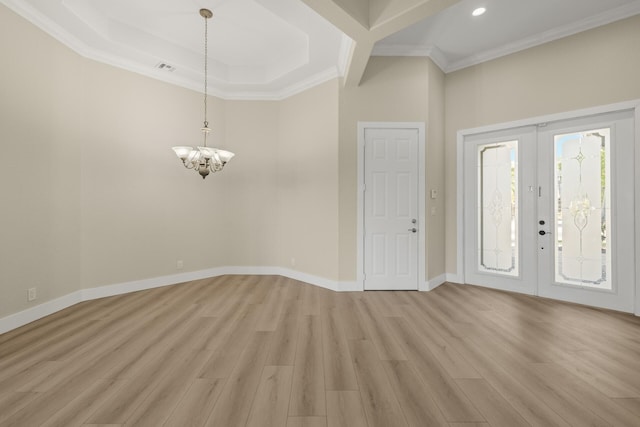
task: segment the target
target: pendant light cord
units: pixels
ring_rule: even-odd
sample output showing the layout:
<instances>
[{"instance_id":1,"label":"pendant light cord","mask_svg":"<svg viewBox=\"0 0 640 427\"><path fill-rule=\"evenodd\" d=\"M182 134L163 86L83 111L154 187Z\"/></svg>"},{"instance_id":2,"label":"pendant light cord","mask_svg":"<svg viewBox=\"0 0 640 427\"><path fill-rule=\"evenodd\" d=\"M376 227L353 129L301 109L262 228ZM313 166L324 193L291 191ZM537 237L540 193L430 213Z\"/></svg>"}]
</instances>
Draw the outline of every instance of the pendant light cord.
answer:
<instances>
[{"instance_id":1,"label":"pendant light cord","mask_svg":"<svg viewBox=\"0 0 640 427\"><path fill-rule=\"evenodd\" d=\"M206 127L207 121L207 91L208 63L207 59L208 55L208 20L205 16L205 47L204 70L204 121Z\"/></svg>"},{"instance_id":2,"label":"pendant light cord","mask_svg":"<svg viewBox=\"0 0 640 427\"><path fill-rule=\"evenodd\" d=\"M204 68L204 133L204 145L206 148L206 142L208 130L207 111L207 99L208 91L207 93L208 81L208 19L205 15L205 31Z\"/></svg>"}]
</instances>

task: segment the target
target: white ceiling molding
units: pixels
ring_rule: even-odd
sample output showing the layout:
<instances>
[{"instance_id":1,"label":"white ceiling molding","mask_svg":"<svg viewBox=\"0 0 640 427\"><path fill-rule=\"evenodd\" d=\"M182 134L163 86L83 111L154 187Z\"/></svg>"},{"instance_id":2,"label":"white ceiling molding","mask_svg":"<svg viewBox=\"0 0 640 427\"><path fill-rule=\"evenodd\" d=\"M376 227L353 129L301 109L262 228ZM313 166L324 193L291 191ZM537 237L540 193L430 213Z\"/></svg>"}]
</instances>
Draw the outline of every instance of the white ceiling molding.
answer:
<instances>
[{"instance_id":1,"label":"white ceiling molding","mask_svg":"<svg viewBox=\"0 0 640 427\"><path fill-rule=\"evenodd\" d=\"M168 0L158 3L153 0L111 0L105 3L98 0L0 0L5 5L83 57L193 90L201 91L203 79L202 65L204 42L204 25L198 11L201 6L213 10L214 17L209 26L209 91L212 95L227 99L279 99L285 94L292 94L309 87L310 82L322 81L327 76L340 77L345 69L345 52L350 52L351 40L335 27L298 0L196 0L186 4L181 0ZM171 65L171 70L156 68L162 63Z\"/></svg>"},{"instance_id":2,"label":"white ceiling molding","mask_svg":"<svg viewBox=\"0 0 640 427\"><path fill-rule=\"evenodd\" d=\"M443 71L447 70L449 63L445 55L435 46L431 45L427 46L413 45L376 45L372 52L372 56L393 56L422 57L428 57Z\"/></svg>"},{"instance_id":3,"label":"white ceiling molding","mask_svg":"<svg viewBox=\"0 0 640 427\"><path fill-rule=\"evenodd\" d=\"M203 79L203 24L197 10L202 7L212 10L215 16L209 25L209 94L225 99L280 100L333 78L341 78L343 84L358 85L370 56L427 56L446 73L462 69L635 15L640 14L640 0L521 0L482 0L488 12L477 19L470 16L478 0L191 0L135 0L0 0L3 4L83 57L196 91L201 92ZM160 63L171 67L157 68Z\"/></svg>"},{"instance_id":4,"label":"white ceiling molding","mask_svg":"<svg viewBox=\"0 0 640 427\"><path fill-rule=\"evenodd\" d=\"M372 51L372 56L423 56L430 57L440 68L443 72L448 73L495 59L604 25L639 14L640 14L640 0L631 0L621 5L587 17L579 20L572 20L568 23L545 31L538 31L531 36L515 39L505 39L502 43L483 50L476 50L457 59L451 54L444 53L438 45L438 37L432 34L426 36L414 43L397 43L398 38L403 40L415 38L420 31L412 28L412 34L404 37L397 37L402 31L376 43ZM446 18L439 16L439 20L430 20L429 25L421 24L422 33L427 33L435 28L447 26ZM468 1L461 3L459 9L469 6L472 2ZM464 51L464 45L454 45L459 49L450 49ZM454 30L459 32L464 28L455 26ZM606 7L606 0L600 0L602 5ZM449 18L455 14L448 9ZM498 1L494 1L493 6L499 6ZM508 22L500 22L506 26ZM467 40L470 44L474 40ZM471 8L467 7L470 13ZM460 25L459 21L456 25Z\"/></svg>"},{"instance_id":5,"label":"white ceiling molding","mask_svg":"<svg viewBox=\"0 0 640 427\"><path fill-rule=\"evenodd\" d=\"M441 69L447 73L452 72L511 54L566 37L639 14L640 14L640 1L636 1L582 20L575 22L529 37L492 49L485 51L451 63L447 63L446 67Z\"/></svg>"}]
</instances>

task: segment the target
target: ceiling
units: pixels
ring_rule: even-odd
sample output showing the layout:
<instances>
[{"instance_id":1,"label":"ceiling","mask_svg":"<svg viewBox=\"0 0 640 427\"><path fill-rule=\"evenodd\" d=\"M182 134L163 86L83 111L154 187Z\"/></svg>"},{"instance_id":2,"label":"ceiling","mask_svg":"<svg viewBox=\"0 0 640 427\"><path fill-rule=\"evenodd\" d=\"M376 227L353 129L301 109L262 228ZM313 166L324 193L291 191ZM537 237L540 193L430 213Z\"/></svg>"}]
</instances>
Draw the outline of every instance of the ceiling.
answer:
<instances>
[{"instance_id":1,"label":"ceiling","mask_svg":"<svg viewBox=\"0 0 640 427\"><path fill-rule=\"evenodd\" d=\"M208 77L210 93L229 99L281 99L338 76L345 76L345 84L359 84L370 55L399 56L429 56L446 73L640 13L640 0L107 0L0 0L4 4L83 56L171 83L196 90L203 90L204 19L198 14L199 8L209 8L215 15L209 22L209 58ZM479 6L486 6L487 12L479 17L471 17L471 11Z\"/></svg>"}]
</instances>

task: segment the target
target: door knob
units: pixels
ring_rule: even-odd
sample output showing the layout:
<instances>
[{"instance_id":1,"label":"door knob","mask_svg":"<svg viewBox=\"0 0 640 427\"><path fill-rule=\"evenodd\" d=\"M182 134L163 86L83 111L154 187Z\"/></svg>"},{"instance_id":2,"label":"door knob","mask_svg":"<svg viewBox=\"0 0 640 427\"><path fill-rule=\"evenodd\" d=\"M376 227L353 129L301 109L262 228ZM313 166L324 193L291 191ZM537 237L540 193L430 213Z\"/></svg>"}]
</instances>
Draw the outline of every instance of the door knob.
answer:
<instances>
[{"instance_id":1,"label":"door knob","mask_svg":"<svg viewBox=\"0 0 640 427\"><path fill-rule=\"evenodd\" d=\"M418 232L417 231L417 229L415 228L411 228L407 230L410 231L414 233Z\"/></svg>"},{"instance_id":2,"label":"door knob","mask_svg":"<svg viewBox=\"0 0 640 427\"><path fill-rule=\"evenodd\" d=\"M547 234L553 234L550 232L548 232L544 230L540 230L539 233L539 235L543 236Z\"/></svg>"}]
</instances>

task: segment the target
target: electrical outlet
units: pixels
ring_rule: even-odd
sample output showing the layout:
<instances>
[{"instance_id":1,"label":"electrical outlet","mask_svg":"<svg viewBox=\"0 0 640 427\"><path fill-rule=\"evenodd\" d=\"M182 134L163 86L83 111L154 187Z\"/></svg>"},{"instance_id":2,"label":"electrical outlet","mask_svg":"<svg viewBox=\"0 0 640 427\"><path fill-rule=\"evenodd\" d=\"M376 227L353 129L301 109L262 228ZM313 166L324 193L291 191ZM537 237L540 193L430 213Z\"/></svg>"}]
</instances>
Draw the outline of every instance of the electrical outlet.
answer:
<instances>
[{"instance_id":1,"label":"electrical outlet","mask_svg":"<svg viewBox=\"0 0 640 427\"><path fill-rule=\"evenodd\" d=\"M184 265L183 260L177 260L176 265L176 269L180 270L183 269Z\"/></svg>"},{"instance_id":2,"label":"electrical outlet","mask_svg":"<svg viewBox=\"0 0 640 427\"><path fill-rule=\"evenodd\" d=\"M32 301L36 300L37 296L37 291L35 287L33 288L29 288L27 293L27 297L28 301Z\"/></svg>"}]
</instances>

